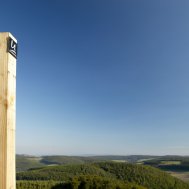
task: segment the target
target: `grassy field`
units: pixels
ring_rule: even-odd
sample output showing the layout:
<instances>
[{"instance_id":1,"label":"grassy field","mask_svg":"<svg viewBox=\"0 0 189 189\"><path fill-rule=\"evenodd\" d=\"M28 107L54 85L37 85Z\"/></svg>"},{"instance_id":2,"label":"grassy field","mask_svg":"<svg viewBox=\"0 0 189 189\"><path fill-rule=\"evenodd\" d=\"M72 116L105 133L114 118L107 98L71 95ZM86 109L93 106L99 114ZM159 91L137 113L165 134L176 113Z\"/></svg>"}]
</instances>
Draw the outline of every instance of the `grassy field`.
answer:
<instances>
[{"instance_id":1,"label":"grassy field","mask_svg":"<svg viewBox=\"0 0 189 189\"><path fill-rule=\"evenodd\" d=\"M181 163L181 161L161 161L159 165L180 165Z\"/></svg>"},{"instance_id":2,"label":"grassy field","mask_svg":"<svg viewBox=\"0 0 189 189\"><path fill-rule=\"evenodd\" d=\"M114 162L127 163L129 161L125 160L111 160Z\"/></svg>"},{"instance_id":3,"label":"grassy field","mask_svg":"<svg viewBox=\"0 0 189 189\"><path fill-rule=\"evenodd\" d=\"M189 183L189 172L167 172L169 173L173 176L188 183Z\"/></svg>"}]
</instances>

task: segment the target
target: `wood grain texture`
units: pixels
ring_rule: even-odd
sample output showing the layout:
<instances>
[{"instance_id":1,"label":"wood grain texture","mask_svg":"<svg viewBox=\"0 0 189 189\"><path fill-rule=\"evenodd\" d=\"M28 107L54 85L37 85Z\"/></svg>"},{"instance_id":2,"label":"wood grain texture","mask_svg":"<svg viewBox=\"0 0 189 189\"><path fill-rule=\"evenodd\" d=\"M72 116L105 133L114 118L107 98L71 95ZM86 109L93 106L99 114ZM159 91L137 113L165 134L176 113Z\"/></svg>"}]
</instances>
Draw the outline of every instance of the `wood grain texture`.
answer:
<instances>
[{"instance_id":1,"label":"wood grain texture","mask_svg":"<svg viewBox=\"0 0 189 189\"><path fill-rule=\"evenodd\" d=\"M6 32L4 33L0 33L0 189L16 189L16 182L15 159L15 133L16 113L15 115L16 105L16 59L11 54L7 52L7 41L9 37L13 38L16 42L16 40L10 33Z\"/></svg>"}]
</instances>

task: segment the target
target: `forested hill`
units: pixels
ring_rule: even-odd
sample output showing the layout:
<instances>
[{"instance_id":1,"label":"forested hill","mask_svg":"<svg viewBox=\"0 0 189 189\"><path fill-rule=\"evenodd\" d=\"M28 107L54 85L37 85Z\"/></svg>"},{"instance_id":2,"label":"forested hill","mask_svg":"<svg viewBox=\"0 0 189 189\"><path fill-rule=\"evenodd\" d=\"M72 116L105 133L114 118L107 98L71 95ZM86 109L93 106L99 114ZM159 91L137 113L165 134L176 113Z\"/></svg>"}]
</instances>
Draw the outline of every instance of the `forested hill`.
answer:
<instances>
[{"instance_id":1,"label":"forested hill","mask_svg":"<svg viewBox=\"0 0 189 189\"><path fill-rule=\"evenodd\" d=\"M33 168L41 167L49 165L54 165L81 164L97 162L105 161L124 162L142 164L148 164L155 167L164 168L166 167L169 170L171 162L175 164L177 161L177 168L181 168L181 164L183 169L183 166L187 172L188 170L189 172L189 167L186 167L186 165L189 165L189 157L185 156L154 156L140 155L120 156L87 156L40 156L40 157L24 155L17 155L16 160L17 172L28 170L28 169ZM167 162L169 165L168 167L166 164ZM162 166L162 162L163 164L165 166Z\"/></svg>"},{"instance_id":2,"label":"forested hill","mask_svg":"<svg viewBox=\"0 0 189 189\"><path fill-rule=\"evenodd\" d=\"M49 182L49 180L55 182L59 182L63 185L67 184L67 188L80 188L78 186L87 184L93 186L101 182L101 186L95 188L109 189L113 188L114 189L118 188L133 189L135 188L138 189L189 189L189 185L175 178L164 172L152 167L147 166L130 164L121 163L105 162L100 163L80 164L76 165L65 165L53 166L42 168L40 168L24 172L17 173L17 180L22 180L22 181L17 183L20 184L20 189L22 188L22 184L26 184L23 180L25 180L36 183L33 181L39 182L39 180L43 180L43 182ZM109 187L102 187L104 182L109 184ZM77 187L73 187L73 183L76 183ZM66 189L66 187L61 187ZM84 189L88 187L83 187Z\"/></svg>"},{"instance_id":3,"label":"forested hill","mask_svg":"<svg viewBox=\"0 0 189 189\"><path fill-rule=\"evenodd\" d=\"M27 170L31 168L42 167L48 165L57 165L76 164L80 164L96 162L107 161L119 161L123 162L136 163L137 161L146 160L150 159L159 158L159 156L147 156L141 155L121 156L76 156L40 156L40 157L25 155L17 155L16 160L17 172L23 171Z\"/></svg>"}]
</instances>

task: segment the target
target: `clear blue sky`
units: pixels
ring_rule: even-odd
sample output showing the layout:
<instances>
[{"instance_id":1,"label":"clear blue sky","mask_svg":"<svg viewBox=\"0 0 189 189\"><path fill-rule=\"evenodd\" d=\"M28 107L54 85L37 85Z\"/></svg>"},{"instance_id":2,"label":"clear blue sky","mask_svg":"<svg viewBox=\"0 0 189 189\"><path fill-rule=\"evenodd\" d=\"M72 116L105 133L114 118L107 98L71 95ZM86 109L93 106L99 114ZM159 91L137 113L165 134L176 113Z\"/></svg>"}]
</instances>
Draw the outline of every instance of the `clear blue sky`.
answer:
<instances>
[{"instance_id":1,"label":"clear blue sky","mask_svg":"<svg viewBox=\"0 0 189 189\"><path fill-rule=\"evenodd\" d=\"M86 0L11 0L1 2L0 11L1 31L10 31L17 39L19 43L19 53L17 67L17 153L34 154L64 154L68 155L93 154L119 154L123 155L134 154L174 154L189 155L189 19L189 0L183 0L123 0L96 0L92 1Z\"/></svg>"}]
</instances>

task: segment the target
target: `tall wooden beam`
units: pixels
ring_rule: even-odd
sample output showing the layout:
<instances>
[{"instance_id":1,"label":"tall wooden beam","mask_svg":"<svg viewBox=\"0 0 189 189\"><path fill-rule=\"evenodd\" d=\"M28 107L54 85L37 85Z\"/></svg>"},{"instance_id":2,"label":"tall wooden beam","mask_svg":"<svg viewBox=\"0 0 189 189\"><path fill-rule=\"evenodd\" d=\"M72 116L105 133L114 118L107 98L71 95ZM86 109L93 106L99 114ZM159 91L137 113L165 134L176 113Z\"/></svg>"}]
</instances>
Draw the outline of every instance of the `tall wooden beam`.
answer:
<instances>
[{"instance_id":1,"label":"tall wooden beam","mask_svg":"<svg viewBox=\"0 0 189 189\"><path fill-rule=\"evenodd\" d=\"M16 181L15 158L15 120L16 116L15 112L16 108L15 109L16 99L16 65L17 45L17 41L9 32L0 33L0 189L16 189Z\"/></svg>"}]
</instances>

